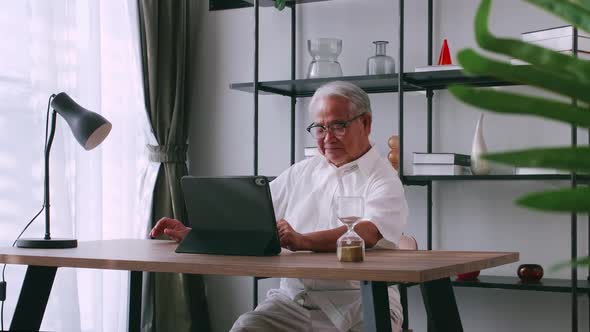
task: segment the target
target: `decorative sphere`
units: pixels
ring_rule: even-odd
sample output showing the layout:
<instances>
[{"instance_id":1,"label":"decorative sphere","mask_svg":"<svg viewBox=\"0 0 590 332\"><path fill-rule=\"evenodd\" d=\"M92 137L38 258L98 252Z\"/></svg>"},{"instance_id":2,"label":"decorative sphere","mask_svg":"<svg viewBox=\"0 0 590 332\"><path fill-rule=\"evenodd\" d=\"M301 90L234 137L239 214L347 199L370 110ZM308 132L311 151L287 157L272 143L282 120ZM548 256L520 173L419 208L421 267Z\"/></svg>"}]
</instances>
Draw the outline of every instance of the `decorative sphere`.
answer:
<instances>
[{"instance_id":1,"label":"decorative sphere","mask_svg":"<svg viewBox=\"0 0 590 332\"><path fill-rule=\"evenodd\" d=\"M542 266L535 264L523 264L518 267L517 272L518 277L520 278L522 282L537 282L543 277L544 273Z\"/></svg>"}]
</instances>

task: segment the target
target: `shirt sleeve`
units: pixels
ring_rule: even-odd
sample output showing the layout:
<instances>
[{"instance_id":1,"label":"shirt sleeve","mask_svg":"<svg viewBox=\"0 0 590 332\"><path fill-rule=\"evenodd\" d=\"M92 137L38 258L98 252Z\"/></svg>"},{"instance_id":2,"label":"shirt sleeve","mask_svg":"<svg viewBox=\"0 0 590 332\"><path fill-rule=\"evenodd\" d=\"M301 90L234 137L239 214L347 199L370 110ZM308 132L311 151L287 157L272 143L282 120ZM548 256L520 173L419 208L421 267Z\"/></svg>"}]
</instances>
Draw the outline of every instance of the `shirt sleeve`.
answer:
<instances>
[{"instance_id":1,"label":"shirt sleeve","mask_svg":"<svg viewBox=\"0 0 590 332\"><path fill-rule=\"evenodd\" d=\"M276 221L284 219L287 207L289 196L289 188L292 188L291 180L293 169L293 165L280 174L277 178L270 182L270 188L273 205Z\"/></svg>"},{"instance_id":2,"label":"shirt sleeve","mask_svg":"<svg viewBox=\"0 0 590 332\"><path fill-rule=\"evenodd\" d=\"M365 220L369 220L376 226L383 237L374 247L379 248L396 249L404 228L407 222L408 213L408 209L402 184L399 178L389 178L377 182L369 188L366 197L365 210Z\"/></svg>"}]
</instances>

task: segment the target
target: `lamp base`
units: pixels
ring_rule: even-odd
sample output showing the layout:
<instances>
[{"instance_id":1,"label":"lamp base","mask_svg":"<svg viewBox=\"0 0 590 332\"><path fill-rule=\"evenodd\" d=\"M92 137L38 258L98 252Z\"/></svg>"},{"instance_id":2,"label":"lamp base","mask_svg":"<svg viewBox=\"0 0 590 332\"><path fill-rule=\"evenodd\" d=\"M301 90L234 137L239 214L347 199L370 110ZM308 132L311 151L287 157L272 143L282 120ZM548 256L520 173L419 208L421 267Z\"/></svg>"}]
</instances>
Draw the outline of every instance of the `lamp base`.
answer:
<instances>
[{"instance_id":1,"label":"lamp base","mask_svg":"<svg viewBox=\"0 0 590 332\"><path fill-rule=\"evenodd\" d=\"M48 240L42 239L28 239L19 239L17 242L17 247L22 248L50 249L54 249L77 248L77 240L75 239L53 238Z\"/></svg>"}]
</instances>

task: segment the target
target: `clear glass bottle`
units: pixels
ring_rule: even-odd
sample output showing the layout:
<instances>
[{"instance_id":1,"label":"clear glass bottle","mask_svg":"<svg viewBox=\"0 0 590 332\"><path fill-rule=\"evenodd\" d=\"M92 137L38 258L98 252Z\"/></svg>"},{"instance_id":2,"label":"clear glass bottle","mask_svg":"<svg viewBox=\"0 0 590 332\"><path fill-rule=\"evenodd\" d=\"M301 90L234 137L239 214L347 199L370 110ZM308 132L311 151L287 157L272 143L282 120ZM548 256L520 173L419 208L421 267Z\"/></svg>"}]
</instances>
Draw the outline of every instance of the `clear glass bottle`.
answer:
<instances>
[{"instance_id":1,"label":"clear glass bottle","mask_svg":"<svg viewBox=\"0 0 590 332\"><path fill-rule=\"evenodd\" d=\"M376 52L375 56L370 57L367 61L367 75L391 74L395 73L395 60L391 57L386 55L386 46L388 43L388 41L375 41L373 42L376 46Z\"/></svg>"}]
</instances>

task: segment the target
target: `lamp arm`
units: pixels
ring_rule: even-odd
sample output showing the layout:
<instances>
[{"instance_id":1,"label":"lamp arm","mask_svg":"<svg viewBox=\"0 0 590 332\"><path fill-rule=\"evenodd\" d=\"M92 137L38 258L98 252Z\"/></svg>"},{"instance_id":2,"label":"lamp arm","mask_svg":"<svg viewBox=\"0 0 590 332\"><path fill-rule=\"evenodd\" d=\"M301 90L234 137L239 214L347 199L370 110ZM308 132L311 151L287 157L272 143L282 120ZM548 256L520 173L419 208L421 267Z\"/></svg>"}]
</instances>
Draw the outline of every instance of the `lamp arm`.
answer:
<instances>
[{"instance_id":1,"label":"lamp arm","mask_svg":"<svg viewBox=\"0 0 590 332\"><path fill-rule=\"evenodd\" d=\"M69 239L51 238L50 231L50 176L49 163L50 153L56 129L57 115L59 108L54 107L51 117L51 124L49 124L50 116L50 112L52 107L53 99L57 95L51 95L49 99L46 114L44 152L44 200L43 207L31 220L24 228L16 239L15 244L20 248L51 249L77 248L77 239ZM45 235L43 239L28 238L24 239L20 238L27 229L43 211L45 209Z\"/></svg>"},{"instance_id":2,"label":"lamp arm","mask_svg":"<svg viewBox=\"0 0 590 332\"><path fill-rule=\"evenodd\" d=\"M55 133L56 125L56 115L57 113L54 109L51 116L51 125L45 148L44 173L44 198L45 220L45 233L44 240L51 240L50 231L50 202L49 179L49 162L50 152L54 137ZM47 116L49 118L49 108Z\"/></svg>"}]
</instances>

